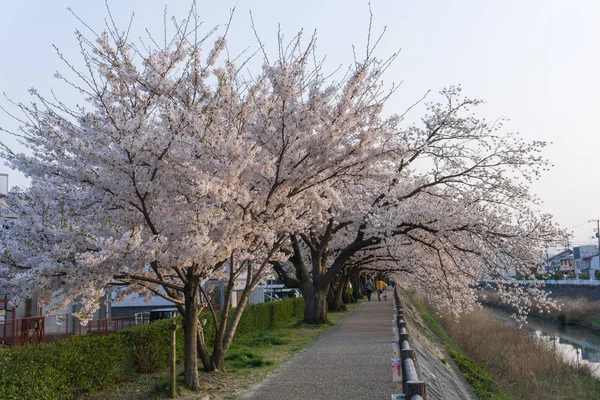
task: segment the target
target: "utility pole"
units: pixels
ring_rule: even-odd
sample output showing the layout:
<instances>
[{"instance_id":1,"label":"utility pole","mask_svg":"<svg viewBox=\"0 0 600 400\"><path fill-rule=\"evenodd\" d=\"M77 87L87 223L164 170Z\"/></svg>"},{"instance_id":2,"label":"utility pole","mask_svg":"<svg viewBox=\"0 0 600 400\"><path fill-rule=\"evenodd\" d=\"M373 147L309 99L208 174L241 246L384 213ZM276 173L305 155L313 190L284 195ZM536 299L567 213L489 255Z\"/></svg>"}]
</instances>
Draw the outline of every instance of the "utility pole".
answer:
<instances>
[{"instance_id":1,"label":"utility pole","mask_svg":"<svg viewBox=\"0 0 600 400\"><path fill-rule=\"evenodd\" d=\"M596 219L589 222L595 222L597 223L596 232L596 237L598 241L598 248L600 252L600 219Z\"/></svg>"},{"instance_id":2,"label":"utility pole","mask_svg":"<svg viewBox=\"0 0 600 400\"><path fill-rule=\"evenodd\" d=\"M596 237L598 241L598 249L599 255L598 253L599 260L599 264L600 262L600 219L594 219L589 221L590 222L596 222L597 226L595 230L596 232ZM591 265L590 266L590 279L593 279L592 275L591 277L592 272Z\"/></svg>"},{"instance_id":3,"label":"utility pole","mask_svg":"<svg viewBox=\"0 0 600 400\"><path fill-rule=\"evenodd\" d=\"M570 267L569 272L571 272L571 267L573 272L574 271L577 277L577 270L575 266L575 261L574 254L572 251L572 254L570 258L569 267ZM573 231L570 232L572 233L566 232L565 239L566 241L565 246L566 244L565 250L570 250L570 237L573 236Z\"/></svg>"}]
</instances>

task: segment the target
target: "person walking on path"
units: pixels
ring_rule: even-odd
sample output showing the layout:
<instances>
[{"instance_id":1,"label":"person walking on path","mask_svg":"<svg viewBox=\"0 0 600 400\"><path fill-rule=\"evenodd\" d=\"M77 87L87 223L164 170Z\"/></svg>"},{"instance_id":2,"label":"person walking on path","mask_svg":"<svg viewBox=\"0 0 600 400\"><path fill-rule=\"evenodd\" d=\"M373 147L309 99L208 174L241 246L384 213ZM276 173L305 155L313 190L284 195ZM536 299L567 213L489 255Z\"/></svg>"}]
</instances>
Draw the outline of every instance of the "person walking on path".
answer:
<instances>
[{"instance_id":1,"label":"person walking on path","mask_svg":"<svg viewBox=\"0 0 600 400\"><path fill-rule=\"evenodd\" d=\"M384 282L380 280L378 280L376 284L376 285L378 300L381 301L381 295L386 289L388 285ZM387 302L387 295L384 294L384 297Z\"/></svg>"},{"instance_id":2,"label":"person walking on path","mask_svg":"<svg viewBox=\"0 0 600 400\"><path fill-rule=\"evenodd\" d=\"M365 285L365 289L368 300L369 301L371 301L371 295L374 289L374 285L372 280L371 279L367 279L367 281Z\"/></svg>"}]
</instances>

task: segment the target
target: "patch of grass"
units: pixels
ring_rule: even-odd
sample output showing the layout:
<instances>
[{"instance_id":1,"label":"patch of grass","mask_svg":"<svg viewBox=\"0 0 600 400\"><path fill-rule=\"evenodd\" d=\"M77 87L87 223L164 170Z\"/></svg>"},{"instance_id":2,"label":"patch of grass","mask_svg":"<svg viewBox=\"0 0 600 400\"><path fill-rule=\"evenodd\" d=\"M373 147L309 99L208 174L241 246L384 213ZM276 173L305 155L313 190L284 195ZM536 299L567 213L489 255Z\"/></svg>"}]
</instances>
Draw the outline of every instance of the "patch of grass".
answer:
<instances>
[{"instance_id":1,"label":"patch of grass","mask_svg":"<svg viewBox=\"0 0 600 400\"><path fill-rule=\"evenodd\" d=\"M162 376L157 378L155 382L155 388L156 392L162 393L166 395L170 393L170 378L167 376ZM184 390L183 381L179 376L176 382L176 391L178 395Z\"/></svg>"},{"instance_id":2,"label":"patch of grass","mask_svg":"<svg viewBox=\"0 0 600 400\"><path fill-rule=\"evenodd\" d=\"M229 353L225 358L229 367L238 368L249 368L260 367L274 364L270 361L265 361L263 357L256 354L249 350L237 350Z\"/></svg>"},{"instance_id":3,"label":"patch of grass","mask_svg":"<svg viewBox=\"0 0 600 400\"><path fill-rule=\"evenodd\" d=\"M249 341L247 343L248 345L253 347L258 346L281 345L286 344L287 341L278 336L274 335L269 332L259 332Z\"/></svg>"},{"instance_id":4,"label":"patch of grass","mask_svg":"<svg viewBox=\"0 0 600 400\"><path fill-rule=\"evenodd\" d=\"M294 328L303 329L309 329L318 330L322 329L323 326L332 326L332 325L331 321L328 321L327 323L319 325L314 325L305 323L303 320L298 320L293 326ZM331 314L330 316L329 314L330 318L331 319Z\"/></svg>"},{"instance_id":5,"label":"patch of grass","mask_svg":"<svg viewBox=\"0 0 600 400\"><path fill-rule=\"evenodd\" d=\"M416 301L412 304L414 304L416 310L421 316L427 325L436 335L445 347L455 349L453 350L458 350L458 346L456 344L444 329L436 317L430 312L428 308L421 303Z\"/></svg>"},{"instance_id":6,"label":"patch of grass","mask_svg":"<svg viewBox=\"0 0 600 400\"><path fill-rule=\"evenodd\" d=\"M493 379L490 374L468 357L461 352L448 348L447 351L466 379L479 399L484 400L510 400L510 397L504 393Z\"/></svg>"},{"instance_id":7,"label":"patch of grass","mask_svg":"<svg viewBox=\"0 0 600 400\"><path fill-rule=\"evenodd\" d=\"M600 318L595 318L595 317L593 318L589 318L588 320L590 324L591 325L595 328L600 329Z\"/></svg>"}]
</instances>

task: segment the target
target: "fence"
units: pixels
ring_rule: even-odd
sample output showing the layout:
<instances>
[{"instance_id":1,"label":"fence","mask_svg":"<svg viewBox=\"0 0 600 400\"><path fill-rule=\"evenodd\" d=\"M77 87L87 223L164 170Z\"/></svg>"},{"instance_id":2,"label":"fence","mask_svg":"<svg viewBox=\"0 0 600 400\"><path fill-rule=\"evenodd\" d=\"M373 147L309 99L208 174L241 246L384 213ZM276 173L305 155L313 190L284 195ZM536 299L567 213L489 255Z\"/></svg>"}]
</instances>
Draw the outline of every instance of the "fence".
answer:
<instances>
[{"instance_id":1,"label":"fence","mask_svg":"<svg viewBox=\"0 0 600 400\"><path fill-rule=\"evenodd\" d=\"M536 280L538 281L530 280L511 280L512 283L520 283L531 284L543 282L547 285L571 285L596 286L600 286L600 280L593 280L571 279L566 280Z\"/></svg>"},{"instance_id":2,"label":"fence","mask_svg":"<svg viewBox=\"0 0 600 400\"><path fill-rule=\"evenodd\" d=\"M407 325L404 319L404 311L398 295L397 287L394 292L394 311L393 328L395 339L393 343L395 357L400 356L394 359L394 376L402 382L403 395L394 398L403 398L407 400L427 400L427 389L425 381L419 378L417 368L416 351L410 347L410 338Z\"/></svg>"},{"instance_id":3,"label":"fence","mask_svg":"<svg viewBox=\"0 0 600 400\"><path fill-rule=\"evenodd\" d=\"M0 322L0 343L4 345L13 346L22 346L30 344L35 344L44 343L45 339L45 317L29 317L27 318L16 318L6 319Z\"/></svg>"},{"instance_id":4,"label":"fence","mask_svg":"<svg viewBox=\"0 0 600 400\"><path fill-rule=\"evenodd\" d=\"M113 318L93 320L89 321L85 326L82 326L78 318L68 314L57 314L59 315L41 316L22 318L16 318L0 319L0 345L15 346L35 345L62 339L68 339L70 332L76 335L95 334L104 335L121 330L130 328L136 325L136 320L134 316L130 316ZM73 327L71 331L70 327L71 323ZM14 315L14 309L11 314Z\"/></svg>"},{"instance_id":5,"label":"fence","mask_svg":"<svg viewBox=\"0 0 600 400\"><path fill-rule=\"evenodd\" d=\"M95 334L104 335L136 326L136 321L135 316L126 316L120 317L94 320L90 320L84 327L76 318L75 326L78 327L77 331L79 335L86 334Z\"/></svg>"}]
</instances>

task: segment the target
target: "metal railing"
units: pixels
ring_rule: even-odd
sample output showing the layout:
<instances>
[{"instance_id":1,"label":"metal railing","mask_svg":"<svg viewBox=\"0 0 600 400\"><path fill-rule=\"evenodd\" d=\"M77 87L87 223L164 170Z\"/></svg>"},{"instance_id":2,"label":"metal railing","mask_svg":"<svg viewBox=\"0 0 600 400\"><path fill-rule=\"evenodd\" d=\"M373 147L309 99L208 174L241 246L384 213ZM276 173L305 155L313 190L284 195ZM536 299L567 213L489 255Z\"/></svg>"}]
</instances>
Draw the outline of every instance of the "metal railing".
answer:
<instances>
[{"instance_id":1,"label":"metal railing","mask_svg":"<svg viewBox=\"0 0 600 400\"><path fill-rule=\"evenodd\" d=\"M39 344L45 342L45 317L28 317L26 318L15 318L4 320L0 323L0 343L9 346L22 346L32 344Z\"/></svg>"},{"instance_id":2,"label":"metal railing","mask_svg":"<svg viewBox=\"0 0 600 400\"><path fill-rule=\"evenodd\" d=\"M535 280L537 281L531 280L511 280L511 283L523 283L530 284L543 282L547 285L572 285L577 286L575 285L592 286L600 286L600 280L594 280L572 279L566 280Z\"/></svg>"},{"instance_id":3,"label":"metal railing","mask_svg":"<svg viewBox=\"0 0 600 400\"><path fill-rule=\"evenodd\" d=\"M150 312L139 312L134 314L135 321L135 325L139 325L148 324L150 321Z\"/></svg>"},{"instance_id":4,"label":"metal railing","mask_svg":"<svg viewBox=\"0 0 600 400\"><path fill-rule=\"evenodd\" d=\"M410 337L407 325L404 319L404 311L396 288L394 292L394 308L395 312L394 316L396 341L399 345L400 363L402 386L403 392L407 400L427 400L427 391L426 382L419 378L417 368L416 351L410 347Z\"/></svg>"},{"instance_id":5,"label":"metal railing","mask_svg":"<svg viewBox=\"0 0 600 400\"><path fill-rule=\"evenodd\" d=\"M68 339L71 331L71 335L79 335L92 334L105 335L136 326L136 318L132 316L93 320L90 320L85 326L81 324L78 318L68 314L60 314L56 315L41 316L22 318L13 318L0 320L0 345L11 346L16 346L35 345L54 341L62 339ZM70 330L70 324L74 326Z\"/></svg>"},{"instance_id":6,"label":"metal railing","mask_svg":"<svg viewBox=\"0 0 600 400\"><path fill-rule=\"evenodd\" d=\"M76 320L75 326L78 326L78 335L89 334L105 335L136 326L136 320L135 316L125 316L123 317L107 318L105 319L91 320L85 325L83 325Z\"/></svg>"}]
</instances>

